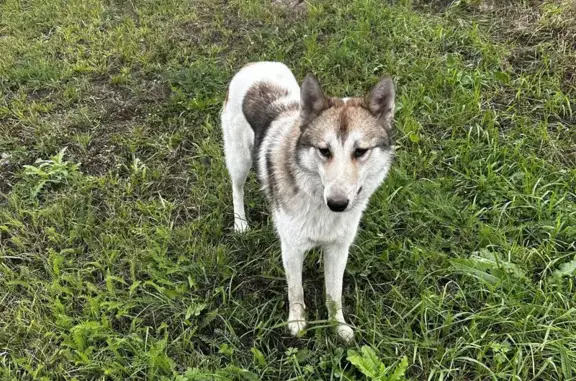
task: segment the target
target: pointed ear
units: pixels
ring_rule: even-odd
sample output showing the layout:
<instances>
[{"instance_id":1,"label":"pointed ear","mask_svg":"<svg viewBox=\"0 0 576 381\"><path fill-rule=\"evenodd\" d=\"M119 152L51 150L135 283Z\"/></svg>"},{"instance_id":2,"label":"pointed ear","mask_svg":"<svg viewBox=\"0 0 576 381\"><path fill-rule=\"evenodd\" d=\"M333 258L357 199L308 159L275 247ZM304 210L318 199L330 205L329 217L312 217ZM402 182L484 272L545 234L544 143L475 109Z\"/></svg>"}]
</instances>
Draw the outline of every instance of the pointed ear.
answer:
<instances>
[{"instance_id":1,"label":"pointed ear","mask_svg":"<svg viewBox=\"0 0 576 381\"><path fill-rule=\"evenodd\" d=\"M303 82L301 88L301 111L300 113L302 125L306 125L316 118L323 110L327 108L327 102L320 85L314 74L308 73Z\"/></svg>"},{"instance_id":2,"label":"pointed ear","mask_svg":"<svg viewBox=\"0 0 576 381\"><path fill-rule=\"evenodd\" d=\"M395 99L395 90L393 81L391 77L387 76L378 81L378 83L366 97L365 102L366 108L384 124L389 124L392 120L394 115Z\"/></svg>"}]
</instances>

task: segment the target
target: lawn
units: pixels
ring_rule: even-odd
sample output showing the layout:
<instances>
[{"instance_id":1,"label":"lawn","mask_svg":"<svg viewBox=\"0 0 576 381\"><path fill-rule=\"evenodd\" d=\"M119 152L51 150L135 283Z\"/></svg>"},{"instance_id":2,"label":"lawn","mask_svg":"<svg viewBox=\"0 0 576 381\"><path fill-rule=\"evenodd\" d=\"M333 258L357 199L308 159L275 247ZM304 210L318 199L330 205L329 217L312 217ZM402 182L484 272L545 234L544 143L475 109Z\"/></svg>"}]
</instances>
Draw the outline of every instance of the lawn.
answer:
<instances>
[{"instance_id":1,"label":"lawn","mask_svg":"<svg viewBox=\"0 0 576 381\"><path fill-rule=\"evenodd\" d=\"M5 0L0 3L0 379L5 380L444 380L574 380L576 369L576 8L570 0L490 0L434 1L322 0L305 2L270 0ZM229 79L244 63L257 60L284 61L301 81L307 71L314 71L330 95L363 95L384 73L392 74L397 87L396 142L398 154L388 179L371 201L349 259L344 286L345 313L356 330L356 341L348 347L339 341L327 319L320 252L310 252L305 263L305 289L310 325L302 339L291 338L286 330L287 294L279 247L264 199L252 174L247 189L247 211L252 228L247 234L234 234L231 187L223 159L219 114Z\"/></svg>"}]
</instances>

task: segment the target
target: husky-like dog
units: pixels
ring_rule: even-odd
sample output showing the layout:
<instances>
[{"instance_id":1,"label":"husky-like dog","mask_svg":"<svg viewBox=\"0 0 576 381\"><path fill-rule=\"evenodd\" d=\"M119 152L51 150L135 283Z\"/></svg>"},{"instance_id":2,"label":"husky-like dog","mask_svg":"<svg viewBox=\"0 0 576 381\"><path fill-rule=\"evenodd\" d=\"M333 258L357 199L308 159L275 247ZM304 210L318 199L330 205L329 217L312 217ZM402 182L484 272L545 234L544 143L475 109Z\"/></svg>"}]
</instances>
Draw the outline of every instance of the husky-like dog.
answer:
<instances>
[{"instance_id":1,"label":"husky-like dog","mask_svg":"<svg viewBox=\"0 0 576 381\"><path fill-rule=\"evenodd\" d=\"M259 62L246 65L231 80L221 117L224 136L225 160L233 184L234 229L240 233L248 228L244 207L244 184L254 160L259 181L268 199L276 229L281 241L282 258L288 285L289 312L288 327L292 335L297 335L306 327L302 274L305 253L315 247L323 248L326 292L330 318L336 321L338 335L348 343L355 334L344 318L342 308L342 292L343 276L350 246L355 238L360 219L370 197L386 177L394 157L391 135L395 101L394 83L390 77L384 77L365 98L331 98L326 96L316 78L311 73L306 76L300 88L293 74L284 64L276 62Z\"/></svg>"}]
</instances>

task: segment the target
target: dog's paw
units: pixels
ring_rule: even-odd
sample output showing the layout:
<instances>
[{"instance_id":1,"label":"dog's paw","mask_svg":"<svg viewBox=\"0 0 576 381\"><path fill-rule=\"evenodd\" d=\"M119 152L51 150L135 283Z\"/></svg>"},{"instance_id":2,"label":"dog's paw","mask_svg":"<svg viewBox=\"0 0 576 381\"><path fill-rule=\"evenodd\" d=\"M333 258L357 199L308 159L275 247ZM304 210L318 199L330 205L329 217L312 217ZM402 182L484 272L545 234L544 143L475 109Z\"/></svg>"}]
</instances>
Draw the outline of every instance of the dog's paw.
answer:
<instances>
[{"instance_id":1,"label":"dog's paw","mask_svg":"<svg viewBox=\"0 0 576 381\"><path fill-rule=\"evenodd\" d=\"M288 328L290 332L291 335L295 337L299 337L302 333L306 327L306 321L302 319L303 320L292 320L288 322Z\"/></svg>"},{"instance_id":2,"label":"dog's paw","mask_svg":"<svg viewBox=\"0 0 576 381\"><path fill-rule=\"evenodd\" d=\"M288 328L292 336L299 337L302 333L306 327L305 308L303 301L302 303L294 303L290 305L288 317Z\"/></svg>"},{"instance_id":3,"label":"dog's paw","mask_svg":"<svg viewBox=\"0 0 576 381\"><path fill-rule=\"evenodd\" d=\"M337 326L336 331L341 339L347 344L351 343L354 338L354 333L353 329L349 326L347 325L341 324Z\"/></svg>"},{"instance_id":4,"label":"dog's paw","mask_svg":"<svg viewBox=\"0 0 576 381\"><path fill-rule=\"evenodd\" d=\"M234 225L234 231L237 233L242 233L247 231L248 229L249 231L249 226L246 220L240 219L236 219Z\"/></svg>"}]
</instances>

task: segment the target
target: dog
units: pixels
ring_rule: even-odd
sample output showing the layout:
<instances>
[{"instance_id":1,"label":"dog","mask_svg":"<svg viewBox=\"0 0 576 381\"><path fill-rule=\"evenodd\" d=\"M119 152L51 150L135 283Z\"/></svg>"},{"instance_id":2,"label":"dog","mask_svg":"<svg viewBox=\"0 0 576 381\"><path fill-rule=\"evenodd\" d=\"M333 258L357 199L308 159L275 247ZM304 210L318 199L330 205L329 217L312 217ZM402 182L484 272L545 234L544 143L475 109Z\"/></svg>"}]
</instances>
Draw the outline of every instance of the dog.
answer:
<instances>
[{"instance_id":1,"label":"dog","mask_svg":"<svg viewBox=\"0 0 576 381\"><path fill-rule=\"evenodd\" d=\"M254 162L258 179L267 198L277 234L280 239L283 265L287 279L289 304L288 327L292 335L299 336L306 326L302 272L305 253L316 246L323 249L326 297L330 320L334 321L338 335L346 342L353 340L354 332L344 318L342 304L343 277L350 247L355 238L360 220L371 196L387 176L394 158L394 150L392 136L395 99L395 88L391 77L385 75L364 98L335 98L326 96L315 75L308 73L300 86L290 69L281 62L255 62L244 66L231 80L221 114L226 164L232 183L235 232L242 232L248 229L244 205L244 184Z\"/></svg>"}]
</instances>

